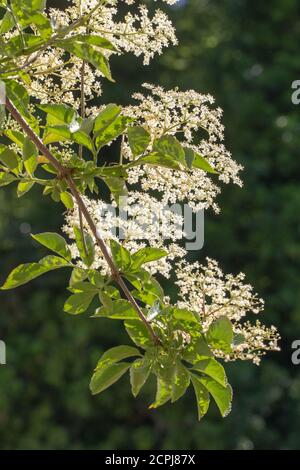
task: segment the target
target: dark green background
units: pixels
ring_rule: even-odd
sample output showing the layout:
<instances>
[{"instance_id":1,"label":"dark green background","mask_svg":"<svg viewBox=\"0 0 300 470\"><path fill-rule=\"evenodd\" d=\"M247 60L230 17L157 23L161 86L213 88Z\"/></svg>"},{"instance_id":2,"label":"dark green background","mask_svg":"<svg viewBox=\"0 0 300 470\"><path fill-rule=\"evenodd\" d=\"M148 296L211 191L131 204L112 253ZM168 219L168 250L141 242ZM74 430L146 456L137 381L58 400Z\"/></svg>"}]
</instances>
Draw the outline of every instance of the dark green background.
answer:
<instances>
[{"instance_id":1,"label":"dark green background","mask_svg":"<svg viewBox=\"0 0 300 470\"><path fill-rule=\"evenodd\" d=\"M254 2L250 0L188 0L179 7L169 9L177 27L180 45L153 61L149 68L142 68L140 60L127 57L113 60L113 71L118 84L105 86L108 101L125 103L132 91L139 89L143 81L157 82L166 87L193 88L197 91L214 94L218 106L224 107L224 119L226 127L226 144L237 160L245 165L243 190L234 187L226 188L219 200L222 210L221 216L206 213L206 244L198 256L201 260L206 255L216 258L227 272L244 271L257 290L266 300L265 323L277 325L282 335L282 352L269 354L260 367L245 363L233 364L228 367L228 374L234 389L233 411L224 421L212 405L207 417L201 423L197 422L192 390L175 405L168 405L156 411L149 411L146 406L154 392L154 384L150 384L137 400L132 399L127 376L100 396L90 397L88 386L91 371L102 351L127 339L118 323L92 320L87 316L70 317L62 312L67 274L54 272L14 291L0 293L0 339L6 340L8 365L0 367L0 449L296 449L300 449L300 368L291 364L291 342L300 337L300 265L299 222L300 202L299 179L300 107L291 103L291 83L300 78L299 62L300 5L297 0L269 0L265 2ZM42 199L38 190L17 201L14 188L5 188L0 191L0 231L1 281L18 263L35 260L45 254L44 249L36 247L26 232L58 230L62 222L59 207L47 199Z\"/></svg>"}]
</instances>

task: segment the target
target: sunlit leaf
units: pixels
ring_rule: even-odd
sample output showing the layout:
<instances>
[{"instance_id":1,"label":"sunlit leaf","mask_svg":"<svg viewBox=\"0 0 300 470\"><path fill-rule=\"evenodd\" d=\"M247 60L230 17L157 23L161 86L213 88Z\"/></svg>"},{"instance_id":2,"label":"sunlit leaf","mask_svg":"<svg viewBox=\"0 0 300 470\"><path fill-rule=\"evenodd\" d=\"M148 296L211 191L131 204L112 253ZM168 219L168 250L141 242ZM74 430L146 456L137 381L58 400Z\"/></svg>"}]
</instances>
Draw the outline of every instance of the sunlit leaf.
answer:
<instances>
[{"instance_id":1,"label":"sunlit leaf","mask_svg":"<svg viewBox=\"0 0 300 470\"><path fill-rule=\"evenodd\" d=\"M123 363L116 364L112 364L103 369L96 371L93 375L90 384L90 390L93 395L97 394L103 391L109 387L121 378L126 372L129 368L131 364Z\"/></svg>"},{"instance_id":2,"label":"sunlit leaf","mask_svg":"<svg viewBox=\"0 0 300 470\"><path fill-rule=\"evenodd\" d=\"M69 261L71 261L71 255L70 250L64 238L60 235L56 233L51 232L39 233L41 234L32 235L32 238L42 245L49 249L58 254Z\"/></svg>"}]
</instances>

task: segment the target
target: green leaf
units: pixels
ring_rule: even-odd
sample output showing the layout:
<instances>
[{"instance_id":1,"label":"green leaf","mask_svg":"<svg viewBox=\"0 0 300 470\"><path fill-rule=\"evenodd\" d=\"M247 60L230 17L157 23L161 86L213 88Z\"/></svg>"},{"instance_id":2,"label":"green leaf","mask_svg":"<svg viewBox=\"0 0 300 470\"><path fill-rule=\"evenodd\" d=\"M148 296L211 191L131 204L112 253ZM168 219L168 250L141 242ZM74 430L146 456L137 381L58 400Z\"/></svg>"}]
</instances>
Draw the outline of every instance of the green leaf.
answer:
<instances>
[{"instance_id":1,"label":"green leaf","mask_svg":"<svg viewBox=\"0 0 300 470\"><path fill-rule=\"evenodd\" d=\"M227 378L223 366L217 361L213 358L209 357L202 357L204 358L194 364L193 369L204 374L209 376L215 380L217 382L224 387L226 387L228 382L227 383Z\"/></svg>"},{"instance_id":2,"label":"green leaf","mask_svg":"<svg viewBox=\"0 0 300 470\"><path fill-rule=\"evenodd\" d=\"M72 139L72 134L68 126L60 125L56 125L54 126L47 126L45 129L43 136L43 142L46 146L47 145L51 143L63 141L71 141Z\"/></svg>"},{"instance_id":3,"label":"green leaf","mask_svg":"<svg viewBox=\"0 0 300 470\"><path fill-rule=\"evenodd\" d=\"M98 292L98 287L94 285L90 282L89 281L85 282L83 281L79 281L77 282L72 284L69 288L69 290L73 293L92 293L97 294Z\"/></svg>"},{"instance_id":4,"label":"green leaf","mask_svg":"<svg viewBox=\"0 0 300 470\"><path fill-rule=\"evenodd\" d=\"M126 165L126 168L129 168L146 164L153 166L163 167L175 170L181 171L182 169L179 163L172 158L172 157L155 153L152 153L148 155L140 158Z\"/></svg>"},{"instance_id":5,"label":"green leaf","mask_svg":"<svg viewBox=\"0 0 300 470\"><path fill-rule=\"evenodd\" d=\"M153 151L158 154L158 156L170 158L175 161L180 163L185 166L186 166L185 154L184 150L179 141L174 136L167 135L155 140L153 146Z\"/></svg>"},{"instance_id":6,"label":"green leaf","mask_svg":"<svg viewBox=\"0 0 300 470\"><path fill-rule=\"evenodd\" d=\"M233 330L232 325L229 319L225 316L221 316L212 323L209 328L206 334L207 341L211 347L215 349L219 349L224 352L227 353L231 352L232 348L233 336Z\"/></svg>"},{"instance_id":7,"label":"green leaf","mask_svg":"<svg viewBox=\"0 0 300 470\"><path fill-rule=\"evenodd\" d=\"M37 120L32 116L28 110L29 100L29 96L25 88L17 82L13 80L9 80L5 82L6 86L6 92L8 97L13 103L21 114L36 133L39 133L39 126Z\"/></svg>"},{"instance_id":8,"label":"green leaf","mask_svg":"<svg viewBox=\"0 0 300 470\"><path fill-rule=\"evenodd\" d=\"M68 210L69 209L73 209L74 207L74 202L72 196L69 192L65 191L60 194L60 198L62 202Z\"/></svg>"},{"instance_id":9,"label":"green leaf","mask_svg":"<svg viewBox=\"0 0 300 470\"><path fill-rule=\"evenodd\" d=\"M39 261L39 264L43 265L43 266L48 268L55 269L63 267L72 267L72 266L68 261L63 258L53 255L50 255L46 256Z\"/></svg>"},{"instance_id":10,"label":"green leaf","mask_svg":"<svg viewBox=\"0 0 300 470\"><path fill-rule=\"evenodd\" d=\"M97 309L94 315L94 318L102 317L107 318L118 320L136 320L139 318L137 312L133 307L128 301L124 299L119 299L121 300L116 300L111 302L110 306L105 305Z\"/></svg>"},{"instance_id":11,"label":"green leaf","mask_svg":"<svg viewBox=\"0 0 300 470\"><path fill-rule=\"evenodd\" d=\"M24 139L23 152L24 165L26 170L30 176L34 176L34 172L38 164L38 159L37 161L38 154L38 150L34 143L27 137Z\"/></svg>"},{"instance_id":12,"label":"green leaf","mask_svg":"<svg viewBox=\"0 0 300 470\"><path fill-rule=\"evenodd\" d=\"M28 192L29 192L32 187L34 186L34 182L32 181L20 181L17 188L17 194L19 198L23 196Z\"/></svg>"},{"instance_id":13,"label":"green leaf","mask_svg":"<svg viewBox=\"0 0 300 470\"><path fill-rule=\"evenodd\" d=\"M79 282L83 281L83 280L87 279L88 275L88 273L85 269L79 268L77 268L77 267L73 269L69 283L71 287Z\"/></svg>"},{"instance_id":14,"label":"green leaf","mask_svg":"<svg viewBox=\"0 0 300 470\"><path fill-rule=\"evenodd\" d=\"M197 168L209 173L217 173L217 172L209 163L206 159L199 154L198 154L193 150L190 148L186 148L184 149L185 153L185 157L188 168Z\"/></svg>"},{"instance_id":15,"label":"green leaf","mask_svg":"<svg viewBox=\"0 0 300 470\"><path fill-rule=\"evenodd\" d=\"M75 226L74 229L75 238L78 249L81 257L86 266L90 267L92 264L94 260L95 254L95 248L93 239L90 234L85 231L82 232L79 228Z\"/></svg>"},{"instance_id":16,"label":"green leaf","mask_svg":"<svg viewBox=\"0 0 300 470\"><path fill-rule=\"evenodd\" d=\"M22 149L24 144L25 138L23 134L21 132L10 129L4 132L5 135L19 147Z\"/></svg>"},{"instance_id":17,"label":"green leaf","mask_svg":"<svg viewBox=\"0 0 300 470\"><path fill-rule=\"evenodd\" d=\"M65 40L57 42L56 45L61 48L68 52L93 65L96 69L100 70L107 79L114 82L111 73L108 61L104 55L97 49L90 44L81 42L73 39L74 38L70 38Z\"/></svg>"},{"instance_id":18,"label":"green leaf","mask_svg":"<svg viewBox=\"0 0 300 470\"><path fill-rule=\"evenodd\" d=\"M147 349L147 347L153 346L153 340L148 329L144 323L140 320L128 320L126 321L125 322L125 327L128 334L134 343L138 346L144 348L142 349Z\"/></svg>"},{"instance_id":19,"label":"green leaf","mask_svg":"<svg viewBox=\"0 0 300 470\"><path fill-rule=\"evenodd\" d=\"M13 270L8 277L1 289L4 290L12 289L27 283L32 280L45 273L49 271L63 267L67 267L70 265L64 259L53 256L48 257L44 258L38 263L33 263L23 264Z\"/></svg>"},{"instance_id":20,"label":"green leaf","mask_svg":"<svg viewBox=\"0 0 300 470\"><path fill-rule=\"evenodd\" d=\"M134 126L136 127L129 127L127 132L128 136L128 140L133 156L137 157L138 156L144 153L149 145L151 140L151 136L150 135L143 127L139 126Z\"/></svg>"},{"instance_id":21,"label":"green leaf","mask_svg":"<svg viewBox=\"0 0 300 470\"><path fill-rule=\"evenodd\" d=\"M201 360L201 357L206 356L204 357L209 357L213 356L213 355L204 337L200 336L201 337L196 338L186 349L183 356L184 359L192 364L194 364L200 360Z\"/></svg>"},{"instance_id":22,"label":"green leaf","mask_svg":"<svg viewBox=\"0 0 300 470\"><path fill-rule=\"evenodd\" d=\"M15 25L16 24L13 16L10 11L7 10L1 22L0 29L0 34L4 34L11 30Z\"/></svg>"},{"instance_id":23,"label":"green leaf","mask_svg":"<svg viewBox=\"0 0 300 470\"><path fill-rule=\"evenodd\" d=\"M168 255L168 252L165 250L157 248L146 247L139 250L135 253L132 256L133 265L132 263L132 269L139 268L144 264L154 261L158 260Z\"/></svg>"},{"instance_id":24,"label":"green leaf","mask_svg":"<svg viewBox=\"0 0 300 470\"><path fill-rule=\"evenodd\" d=\"M125 181L123 178L117 177L112 177L114 176L110 177L107 177L103 178L103 179L109 188L115 200L118 205L120 204L120 198L122 197L126 197L128 194L128 192Z\"/></svg>"},{"instance_id":25,"label":"green leaf","mask_svg":"<svg viewBox=\"0 0 300 470\"><path fill-rule=\"evenodd\" d=\"M130 380L132 391L133 396L136 397L139 393L141 389L146 382L150 374L151 368L149 362L144 359L146 358L141 358L143 359L138 359L134 361L130 368Z\"/></svg>"},{"instance_id":26,"label":"green leaf","mask_svg":"<svg viewBox=\"0 0 300 470\"><path fill-rule=\"evenodd\" d=\"M84 132L80 130L79 130L72 134L71 133L71 137L77 144L82 145L92 152L94 152L94 148L92 139Z\"/></svg>"},{"instance_id":27,"label":"green leaf","mask_svg":"<svg viewBox=\"0 0 300 470\"><path fill-rule=\"evenodd\" d=\"M177 361L176 363L174 376L172 386L172 402L176 401L184 395L190 383L190 377L189 373L186 368L182 365L180 361Z\"/></svg>"},{"instance_id":28,"label":"green leaf","mask_svg":"<svg viewBox=\"0 0 300 470\"><path fill-rule=\"evenodd\" d=\"M115 263L120 270L125 271L130 268L132 261L130 253L127 249L114 240L110 240L110 246L113 259Z\"/></svg>"},{"instance_id":29,"label":"green leaf","mask_svg":"<svg viewBox=\"0 0 300 470\"><path fill-rule=\"evenodd\" d=\"M199 421L205 416L208 410L210 402L210 398L209 393L205 387L202 384L199 378L192 374L191 378L195 393L196 397L198 412L198 417Z\"/></svg>"},{"instance_id":30,"label":"green leaf","mask_svg":"<svg viewBox=\"0 0 300 470\"><path fill-rule=\"evenodd\" d=\"M163 405L168 402L171 398L172 394L172 387L170 384L166 384L159 376L157 379L157 389L155 401L148 407L151 409L155 409Z\"/></svg>"},{"instance_id":31,"label":"green leaf","mask_svg":"<svg viewBox=\"0 0 300 470\"><path fill-rule=\"evenodd\" d=\"M120 345L121 346L114 347L108 350L103 354L98 362L95 370L97 371L106 367L109 365L116 363L124 359L125 359L136 356L141 356L139 350L135 348L130 346Z\"/></svg>"},{"instance_id":32,"label":"green leaf","mask_svg":"<svg viewBox=\"0 0 300 470\"><path fill-rule=\"evenodd\" d=\"M100 113L95 120L94 127L94 131L95 135L102 134L117 118L120 114L122 110L122 107L115 104L108 104L104 110L100 112Z\"/></svg>"},{"instance_id":33,"label":"green leaf","mask_svg":"<svg viewBox=\"0 0 300 470\"><path fill-rule=\"evenodd\" d=\"M95 133L95 140L96 148L99 150L104 146L111 142L124 133L127 127L133 120L132 118L125 116L121 115L112 121L106 128ZM98 117L95 121L97 122Z\"/></svg>"},{"instance_id":34,"label":"green leaf","mask_svg":"<svg viewBox=\"0 0 300 470\"><path fill-rule=\"evenodd\" d=\"M116 51L116 49L114 45L108 40L104 38L97 35L88 34L88 35L79 34L71 37L75 41L81 42L93 45L103 49L107 49L112 51Z\"/></svg>"},{"instance_id":35,"label":"green leaf","mask_svg":"<svg viewBox=\"0 0 300 470\"><path fill-rule=\"evenodd\" d=\"M222 417L226 417L230 413L231 409L232 395L232 387L228 384L226 388L222 386L217 382L209 377L200 377L200 381L204 387L208 390L213 397L221 413Z\"/></svg>"},{"instance_id":36,"label":"green leaf","mask_svg":"<svg viewBox=\"0 0 300 470\"><path fill-rule=\"evenodd\" d=\"M23 29L30 25L34 25L38 30L42 37L49 38L52 34L52 30L51 25L49 20L41 11L44 7L39 7L45 3L40 0L11 0L12 6L14 13Z\"/></svg>"},{"instance_id":37,"label":"green leaf","mask_svg":"<svg viewBox=\"0 0 300 470\"><path fill-rule=\"evenodd\" d=\"M38 108L47 113L47 124L51 126L52 125L59 125L70 124L77 116L77 111L69 106L60 104L43 104L38 106Z\"/></svg>"},{"instance_id":38,"label":"green leaf","mask_svg":"<svg viewBox=\"0 0 300 470\"><path fill-rule=\"evenodd\" d=\"M169 307L168 310L175 320L184 321L192 323L196 323L199 324L199 318L197 318L197 315L187 309L181 309L177 307Z\"/></svg>"},{"instance_id":39,"label":"green leaf","mask_svg":"<svg viewBox=\"0 0 300 470\"><path fill-rule=\"evenodd\" d=\"M7 167L11 170L17 170L19 166L19 159L15 152L9 148L1 144L0 145L0 161Z\"/></svg>"},{"instance_id":40,"label":"green leaf","mask_svg":"<svg viewBox=\"0 0 300 470\"><path fill-rule=\"evenodd\" d=\"M14 175L4 172L0 171L0 187L8 185L17 179Z\"/></svg>"},{"instance_id":41,"label":"green leaf","mask_svg":"<svg viewBox=\"0 0 300 470\"><path fill-rule=\"evenodd\" d=\"M124 273L125 278L137 289L138 293L135 293L135 296L147 304L151 306L158 300L162 300L164 296L164 293L162 288L158 282L149 272L142 268L137 271Z\"/></svg>"},{"instance_id":42,"label":"green leaf","mask_svg":"<svg viewBox=\"0 0 300 470\"><path fill-rule=\"evenodd\" d=\"M123 274L126 278L137 290L132 292L136 298L140 300L151 307L159 300L162 300L164 296L164 292L161 286L153 276L147 271L143 269L139 269L141 270L130 273L127 272Z\"/></svg>"},{"instance_id":43,"label":"green leaf","mask_svg":"<svg viewBox=\"0 0 300 470\"><path fill-rule=\"evenodd\" d=\"M81 293L72 294L66 301L64 305L64 311L70 314L77 315L83 313L87 310L94 298L97 292L98 291L92 290L94 291L79 292Z\"/></svg>"},{"instance_id":44,"label":"green leaf","mask_svg":"<svg viewBox=\"0 0 300 470\"><path fill-rule=\"evenodd\" d=\"M93 395L97 394L103 391L109 387L122 377L130 367L130 364L124 363L119 363L117 364L112 364L105 368L95 372L92 377L90 384L90 390Z\"/></svg>"},{"instance_id":45,"label":"green leaf","mask_svg":"<svg viewBox=\"0 0 300 470\"><path fill-rule=\"evenodd\" d=\"M71 253L67 244L64 238L60 235L56 233L51 232L39 233L41 234L32 235L32 238L42 245L49 249L58 254L69 261L71 261Z\"/></svg>"},{"instance_id":46,"label":"green leaf","mask_svg":"<svg viewBox=\"0 0 300 470\"><path fill-rule=\"evenodd\" d=\"M97 271L95 270L90 270L88 276L91 283L95 286L102 289L105 285L106 281L106 278ZM106 288L108 289L107 290L112 288L118 292L118 290L111 286L110 286Z\"/></svg>"}]
</instances>

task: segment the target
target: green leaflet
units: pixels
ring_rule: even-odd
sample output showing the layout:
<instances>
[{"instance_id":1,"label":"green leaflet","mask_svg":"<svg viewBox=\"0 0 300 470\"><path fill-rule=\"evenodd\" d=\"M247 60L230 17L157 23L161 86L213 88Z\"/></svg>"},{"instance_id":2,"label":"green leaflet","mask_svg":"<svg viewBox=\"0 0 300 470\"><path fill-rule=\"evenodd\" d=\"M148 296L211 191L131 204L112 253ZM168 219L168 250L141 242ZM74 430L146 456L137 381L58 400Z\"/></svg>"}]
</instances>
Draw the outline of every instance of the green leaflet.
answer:
<instances>
[{"instance_id":1,"label":"green leaflet","mask_svg":"<svg viewBox=\"0 0 300 470\"><path fill-rule=\"evenodd\" d=\"M209 393L205 387L202 384L199 378L192 374L191 379L196 397L197 406L198 412L198 417L199 421L204 417L208 410L210 402L210 398Z\"/></svg>"},{"instance_id":2,"label":"green leaflet","mask_svg":"<svg viewBox=\"0 0 300 470\"><path fill-rule=\"evenodd\" d=\"M34 143L27 137L26 137L24 141L23 148L23 153L24 165L27 172L30 176L34 176L34 171L36 170L38 163L37 156L38 158L38 150Z\"/></svg>"},{"instance_id":3,"label":"green leaflet","mask_svg":"<svg viewBox=\"0 0 300 470\"><path fill-rule=\"evenodd\" d=\"M150 154L140 158L128 164L127 163L127 168L133 167L141 165L148 164L154 166L163 167L175 170L181 171L182 169L179 163L170 156L161 154L154 153L150 153Z\"/></svg>"},{"instance_id":4,"label":"green leaflet","mask_svg":"<svg viewBox=\"0 0 300 470\"><path fill-rule=\"evenodd\" d=\"M132 357L141 356L141 355L138 349L131 346L119 345L121 346L114 347L108 350L103 354L98 362L95 370L97 371L106 367L109 365L113 364L125 359Z\"/></svg>"},{"instance_id":5,"label":"green leaflet","mask_svg":"<svg viewBox=\"0 0 300 470\"><path fill-rule=\"evenodd\" d=\"M27 92L25 88L17 82L13 80L8 80L5 82L6 86L6 92L9 99L11 100L18 110L35 132L39 134L39 126L37 120L32 116L28 110L29 101L29 97Z\"/></svg>"},{"instance_id":6,"label":"green leaflet","mask_svg":"<svg viewBox=\"0 0 300 470\"><path fill-rule=\"evenodd\" d=\"M185 158L187 166L191 169L194 168L200 169L206 172L211 173L217 173L217 172L209 163L205 158L198 154L193 150L189 148L184 148L185 154Z\"/></svg>"},{"instance_id":7,"label":"green leaflet","mask_svg":"<svg viewBox=\"0 0 300 470\"><path fill-rule=\"evenodd\" d=\"M95 248L93 239L90 234L85 231L82 232L79 228L75 226L74 229L75 238L78 249L81 257L86 266L89 267L91 266L94 260L95 254Z\"/></svg>"},{"instance_id":8,"label":"green leaflet","mask_svg":"<svg viewBox=\"0 0 300 470\"><path fill-rule=\"evenodd\" d=\"M228 353L232 350L233 334L232 324L229 319L225 316L221 316L211 324L206 334L207 341L212 348L221 350Z\"/></svg>"},{"instance_id":9,"label":"green leaflet","mask_svg":"<svg viewBox=\"0 0 300 470\"><path fill-rule=\"evenodd\" d=\"M218 382L209 377L200 377L200 381L204 387L208 390L214 399L221 413L222 417L226 417L230 413L231 409L232 395L232 389L229 384L225 387L221 386Z\"/></svg>"},{"instance_id":10,"label":"green leaflet","mask_svg":"<svg viewBox=\"0 0 300 470\"><path fill-rule=\"evenodd\" d=\"M180 143L174 136L167 135L155 140L153 146L153 152L157 153L159 157L160 156L170 158L176 162L186 166L185 154L183 148Z\"/></svg>"},{"instance_id":11,"label":"green leaflet","mask_svg":"<svg viewBox=\"0 0 300 470\"><path fill-rule=\"evenodd\" d=\"M194 370L202 373L212 378L222 386L225 387L227 386L227 379L224 368L223 367L220 363L213 358L209 357L204 357L194 364L193 369Z\"/></svg>"},{"instance_id":12,"label":"green leaflet","mask_svg":"<svg viewBox=\"0 0 300 470\"><path fill-rule=\"evenodd\" d=\"M103 134L109 127L117 118L120 114L122 110L122 107L115 104L108 104L104 110L100 112L100 113L95 120L94 127L94 134L97 135L101 133Z\"/></svg>"},{"instance_id":13,"label":"green leaflet","mask_svg":"<svg viewBox=\"0 0 300 470\"><path fill-rule=\"evenodd\" d=\"M47 113L47 124L51 126L52 125L57 125L70 124L77 116L77 111L69 106L61 104L42 104L37 107L46 113Z\"/></svg>"},{"instance_id":14,"label":"green leaflet","mask_svg":"<svg viewBox=\"0 0 300 470\"><path fill-rule=\"evenodd\" d=\"M145 325L141 320L126 320L125 323L125 327L128 334L134 343L138 346L144 349L148 349L146 348L149 347L153 346L153 340L148 329Z\"/></svg>"},{"instance_id":15,"label":"green leaflet","mask_svg":"<svg viewBox=\"0 0 300 470\"><path fill-rule=\"evenodd\" d=\"M77 34L77 35L72 36L72 40L96 46L103 49L107 49L112 51L116 51L116 49L112 43L108 40L97 35L88 34L88 35L81 34Z\"/></svg>"},{"instance_id":16,"label":"green leaflet","mask_svg":"<svg viewBox=\"0 0 300 470\"><path fill-rule=\"evenodd\" d=\"M70 266L68 262L62 258L54 256L49 256L44 258L38 263L31 263L23 264L13 270L8 277L1 289L6 290L14 288L22 285L28 282L49 271L60 268Z\"/></svg>"},{"instance_id":17,"label":"green leaflet","mask_svg":"<svg viewBox=\"0 0 300 470\"><path fill-rule=\"evenodd\" d=\"M149 362L147 361L145 357L144 358L138 359L134 361L130 368L130 380L132 392L133 396L136 397L139 393L141 389L146 382L150 374L151 370L151 366Z\"/></svg>"},{"instance_id":18,"label":"green leaflet","mask_svg":"<svg viewBox=\"0 0 300 470\"><path fill-rule=\"evenodd\" d=\"M212 357L213 355L204 337L205 336L201 336L193 340L192 342L186 349L183 356L184 359L192 364L194 364L200 360L203 356L206 357Z\"/></svg>"},{"instance_id":19,"label":"green leaflet","mask_svg":"<svg viewBox=\"0 0 300 470\"><path fill-rule=\"evenodd\" d=\"M165 250L157 248L146 247L139 250L135 253L132 256L132 269L136 269L141 267L142 265L153 261L158 260L168 255L168 252Z\"/></svg>"},{"instance_id":20,"label":"green leaflet","mask_svg":"<svg viewBox=\"0 0 300 470\"><path fill-rule=\"evenodd\" d=\"M0 172L0 187L8 185L13 182L16 181L17 178L13 175L8 173L2 172Z\"/></svg>"},{"instance_id":21,"label":"green leaflet","mask_svg":"<svg viewBox=\"0 0 300 470\"><path fill-rule=\"evenodd\" d=\"M111 73L108 61L104 55L94 46L86 42L82 42L76 39L70 38L58 42L57 46L87 62L88 62L103 73L104 76L110 81L114 82ZM83 38L83 36L80 37Z\"/></svg>"},{"instance_id":22,"label":"green leaflet","mask_svg":"<svg viewBox=\"0 0 300 470\"><path fill-rule=\"evenodd\" d=\"M151 136L150 135L143 127L139 126L135 126L133 127L129 127L127 132L129 145L131 149L133 156L137 157L137 156L141 155L146 151L148 146L149 146L151 140Z\"/></svg>"},{"instance_id":23,"label":"green leaflet","mask_svg":"<svg viewBox=\"0 0 300 470\"><path fill-rule=\"evenodd\" d=\"M32 238L42 245L58 254L67 260L71 262L71 255L70 250L64 238L60 235L56 233L49 232L45 232L40 234L32 235Z\"/></svg>"},{"instance_id":24,"label":"green leaflet","mask_svg":"<svg viewBox=\"0 0 300 470\"><path fill-rule=\"evenodd\" d=\"M120 270L125 271L130 268L132 261L131 256L129 251L115 240L111 240L110 243L111 252L113 257L113 259L117 266Z\"/></svg>"},{"instance_id":25,"label":"green leaflet","mask_svg":"<svg viewBox=\"0 0 300 470\"><path fill-rule=\"evenodd\" d=\"M103 180L107 185L118 206L120 205L120 199L127 196L128 192L126 184L125 179L120 177L116 177L112 176L113 177L104 177Z\"/></svg>"},{"instance_id":26,"label":"green leaflet","mask_svg":"<svg viewBox=\"0 0 300 470\"><path fill-rule=\"evenodd\" d=\"M180 361L177 361L175 367L174 375L173 379L172 388L172 402L174 402L181 398L185 393L190 383L190 375L188 371L182 364Z\"/></svg>"},{"instance_id":27,"label":"green leaflet","mask_svg":"<svg viewBox=\"0 0 300 470\"><path fill-rule=\"evenodd\" d=\"M66 301L64 305L64 311L70 314L77 315L83 313L87 310L97 293L97 289L92 291L86 291L74 294L71 295Z\"/></svg>"},{"instance_id":28,"label":"green leaflet","mask_svg":"<svg viewBox=\"0 0 300 470\"><path fill-rule=\"evenodd\" d=\"M155 409L163 405L169 401L171 399L172 395L172 385L170 384L165 383L160 377L157 377L157 388L155 400L149 407L151 409Z\"/></svg>"},{"instance_id":29,"label":"green leaflet","mask_svg":"<svg viewBox=\"0 0 300 470\"><path fill-rule=\"evenodd\" d=\"M103 369L95 372L92 377L90 384L90 390L93 395L97 394L103 391L109 387L122 377L130 367L130 364L124 363L119 363L117 364L112 364Z\"/></svg>"},{"instance_id":30,"label":"green leaflet","mask_svg":"<svg viewBox=\"0 0 300 470\"><path fill-rule=\"evenodd\" d=\"M7 10L1 22L0 29L0 34L4 34L11 30L15 24L15 21L12 14Z\"/></svg>"},{"instance_id":31,"label":"green leaflet","mask_svg":"<svg viewBox=\"0 0 300 470\"><path fill-rule=\"evenodd\" d=\"M60 192L60 197L61 201L65 206L68 209L73 209L74 205L73 197L72 196L69 192L65 191L61 193Z\"/></svg>"},{"instance_id":32,"label":"green leaflet","mask_svg":"<svg viewBox=\"0 0 300 470\"><path fill-rule=\"evenodd\" d=\"M19 159L16 153L12 150L4 145L0 144L0 161L8 168L13 171L14 170L18 170L19 166Z\"/></svg>"},{"instance_id":33,"label":"green leaflet","mask_svg":"<svg viewBox=\"0 0 300 470\"><path fill-rule=\"evenodd\" d=\"M118 320L138 320L138 315L136 311L133 307L128 301L124 299L112 301L109 305L105 305L97 309L93 317L96 318L108 318ZM101 296L102 301L104 296Z\"/></svg>"},{"instance_id":34,"label":"green leaflet","mask_svg":"<svg viewBox=\"0 0 300 470\"><path fill-rule=\"evenodd\" d=\"M32 181L22 181L18 183L17 190L17 195L19 198L23 196L28 192L29 192L34 185L35 183Z\"/></svg>"},{"instance_id":35,"label":"green leaflet","mask_svg":"<svg viewBox=\"0 0 300 470\"><path fill-rule=\"evenodd\" d=\"M122 134L123 134L127 127L132 121L132 118L121 115L113 119L111 123L103 129L95 132L95 142L97 150L100 150L101 148L114 140ZM97 120L96 118L95 127L96 129L96 125Z\"/></svg>"},{"instance_id":36,"label":"green leaflet","mask_svg":"<svg viewBox=\"0 0 300 470\"><path fill-rule=\"evenodd\" d=\"M140 298L143 302L142 298L148 299L147 303L151 306L158 300L163 299L164 294L163 290L160 285L152 275L149 272L142 268L138 269L140 270L129 272L125 272L124 275L137 290L137 298Z\"/></svg>"}]
</instances>

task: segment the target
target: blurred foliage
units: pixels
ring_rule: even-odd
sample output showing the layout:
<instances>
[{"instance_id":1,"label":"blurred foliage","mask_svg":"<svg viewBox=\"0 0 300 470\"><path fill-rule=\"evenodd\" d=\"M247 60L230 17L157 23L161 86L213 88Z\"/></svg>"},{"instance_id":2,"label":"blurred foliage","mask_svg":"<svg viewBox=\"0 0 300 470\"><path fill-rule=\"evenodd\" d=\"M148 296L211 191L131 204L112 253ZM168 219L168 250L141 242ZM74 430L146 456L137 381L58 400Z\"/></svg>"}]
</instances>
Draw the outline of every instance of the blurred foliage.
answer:
<instances>
[{"instance_id":1,"label":"blurred foliage","mask_svg":"<svg viewBox=\"0 0 300 470\"><path fill-rule=\"evenodd\" d=\"M138 399L131 399L128 378L123 379L109 391L97 397L90 397L88 384L92 368L103 351L119 342L123 332L118 323L93 320L86 316L75 318L63 314L65 274L55 272L15 291L1 294L0 338L7 342L7 365L0 368L0 448L8 449L298 449L300 445L298 431L300 415L300 369L291 364L291 342L300 337L300 224L299 220L300 204L299 178L300 109L291 102L291 83L299 78L298 55L298 39L300 31L300 3L296 0L270 0L266 3L247 0L186 0L170 10L178 31L180 45L154 61L149 68L143 68L139 60L126 57L113 60L114 75L120 86L105 84L106 101L125 103L130 93L138 89L143 81L157 82L166 87L192 88L215 96L217 104L223 108L226 128L226 143L238 161L245 165L243 189L232 187L225 190L219 201L222 210L220 215L206 214L206 248L193 256L202 259L206 255L216 258L228 272L244 271L266 302L265 322L278 326L282 335L282 352L269 355L259 368L247 363L231 365L227 373L236 393L232 413L224 420L220 419L216 409L212 406L207 418L198 424L189 395L176 404L157 411L148 410L146 406L154 392L154 384L148 386ZM45 253L30 238L27 233L58 229L63 221L57 208L50 200L42 200L37 190L18 201L12 190L6 188L0 192L0 233L1 281L16 264L34 260Z\"/></svg>"}]
</instances>

